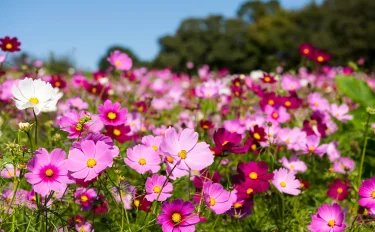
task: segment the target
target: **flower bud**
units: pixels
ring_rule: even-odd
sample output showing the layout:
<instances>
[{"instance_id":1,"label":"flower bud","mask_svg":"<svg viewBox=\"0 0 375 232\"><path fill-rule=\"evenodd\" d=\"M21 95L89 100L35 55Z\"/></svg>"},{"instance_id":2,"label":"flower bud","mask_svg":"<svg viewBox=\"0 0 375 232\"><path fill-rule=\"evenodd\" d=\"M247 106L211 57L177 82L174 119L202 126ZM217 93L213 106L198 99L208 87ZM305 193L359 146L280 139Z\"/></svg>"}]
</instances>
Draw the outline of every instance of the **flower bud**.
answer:
<instances>
[{"instance_id":1,"label":"flower bud","mask_svg":"<svg viewBox=\"0 0 375 232\"><path fill-rule=\"evenodd\" d=\"M27 132L25 133L29 132L32 126L33 125L27 122L23 123L21 122L17 125L19 125L19 129L22 131Z\"/></svg>"}]
</instances>

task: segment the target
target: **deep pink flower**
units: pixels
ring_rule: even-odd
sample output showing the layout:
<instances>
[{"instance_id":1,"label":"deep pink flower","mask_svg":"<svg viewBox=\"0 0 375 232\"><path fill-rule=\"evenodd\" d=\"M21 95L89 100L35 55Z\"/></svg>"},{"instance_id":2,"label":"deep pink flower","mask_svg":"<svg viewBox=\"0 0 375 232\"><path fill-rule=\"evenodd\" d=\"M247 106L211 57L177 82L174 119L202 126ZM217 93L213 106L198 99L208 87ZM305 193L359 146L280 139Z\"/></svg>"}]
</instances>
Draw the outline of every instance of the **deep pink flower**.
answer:
<instances>
[{"instance_id":1,"label":"deep pink flower","mask_svg":"<svg viewBox=\"0 0 375 232\"><path fill-rule=\"evenodd\" d=\"M215 155L220 155L225 151L232 152L238 154L246 153L249 149L249 147L245 146L241 146L240 144L242 140L242 136L236 132L231 132L224 128L219 128L219 129L215 131L213 135L213 139L215 143L215 147L212 149L215 153Z\"/></svg>"},{"instance_id":2,"label":"deep pink flower","mask_svg":"<svg viewBox=\"0 0 375 232\"><path fill-rule=\"evenodd\" d=\"M268 166L266 162L262 161L258 162L251 161L247 163L241 162L239 163L237 169L240 175L236 177L238 178L240 182L246 181L253 182L258 186L259 192L263 192L268 190L270 186L269 181L273 179L274 174L272 173L268 173Z\"/></svg>"},{"instance_id":3,"label":"deep pink flower","mask_svg":"<svg viewBox=\"0 0 375 232\"><path fill-rule=\"evenodd\" d=\"M27 169L31 172L24 174L28 182L33 185L33 190L45 197L50 191L63 192L68 184L73 182L68 178L68 171L65 158L66 154L62 149L55 149L49 154L47 150L42 148L36 151L35 150L35 155L29 163L28 162Z\"/></svg>"},{"instance_id":4,"label":"deep pink flower","mask_svg":"<svg viewBox=\"0 0 375 232\"><path fill-rule=\"evenodd\" d=\"M109 57L107 59L116 69L124 71L125 70L130 70L133 64L132 60L128 55L117 50L115 50L115 51L111 53Z\"/></svg>"},{"instance_id":5,"label":"deep pink flower","mask_svg":"<svg viewBox=\"0 0 375 232\"><path fill-rule=\"evenodd\" d=\"M82 210L87 210L91 208L94 200L97 196L95 189L91 188L90 189L82 188L80 187L79 189L78 187L73 195L76 200L76 204L78 204L82 206Z\"/></svg>"},{"instance_id":6,"label":"deep pink flower","mask_svg":"<svg viewBox=\"0 0 375 232\"><path fill-rule=\"evenodd\" d=\"M315 49L312 44L306 43L304 43L299 46L299 51L301 55L306 57L310 59L313 59L313 56Z\"/></svg>"},{"instance_id":7,"label":"deep pink flower","mask_svg":"<svg viewBox=\"0 0 375 232\"><path fill-rule=\"evenodd\" d=\"M71 175L75 178L80 179L84 179L84 181L89 181L95 178L104 170L108 167L112 167L113 161L113 153L110 149L111 147L102 141L95 142L91 140L87 140L82 142L81 143L81 150L76 148L69 151L67 165L68 170L72 172Z\"/></svg>"},{"instance_id":8,"label":"deep pink flower","mask_svg":"<svg viewBox=\"0 0 375 232\"><path fill-rule=\"evenodd\" d=\"M217 171L216 171L212 174L208 172L208 169L204 169L200 171L199 172L193 179L193 182L194 186L198 189L202 189L205 183L209 181L215 183L219 183L221 179L221 176L219 172Z\"/></svg>"},{"instance_id":9,"label":"deep pink flower","mask_svg":"<svg viewBox=\"0 0 375 232\"><path fill-rule=\"evenodd\" d=\"M312 215L312 220L311 224L307 227L311 232L342 232L346 227L346 223L345 225L344 220L345 218L344 213L341 208L338 204L334 203L332 206L327 204L322 205L318 210L317 214Z\"/></svg>"},{"instance_id":10,"label":"deep pink flower","mask_svg":"<svg viewBox=\"0 0 375 232\"><path fill-rule=\"evenodd\" d=\"M339 179L335 179L333 184L328 184L329 190L327 191L327 195L332 198L339 201L342 201L347 197L350 186L347 180L342 181Z\"/></svg>"},{"instance_id":11,"label":"deep pink flower","mask_svg":"<svg viewBox=\"0 0 375 232\"><path fill-rule=\"evenodd\" d=\"M113 105L110 100L106 100L103 105L99 105L98 109L99 113L98 117L99 116L102 122L106 125L118 126L124 124L126 121L126 116L127 112L128 112L126 108L121 108L121 107L120 103L116 102Z\"/></svg>"},{"instance_id":12,"label":"deep pink flower","mask_svg":"<svg viewBox=\"0 0 375 232\"><path fill-rule=\"evenodd\" d=\"M198 133L191 129L185 129L178 135L174 128L168 128L165 133L165 136L160 146L161 151L167 156L170 156L174 160L179 161L179 164L177 164L177 168L188 171L190 167L190 169L197 170L201 170L211 165L214 161L214 157L206 142L198 142Z\"/></svg>"},{"instance_id":13,"label":"deep pink flower","mask_svg":"<svg viewBox=\"0 0 375 232\"><path fill-rule=\"evenodd\" d=\"M375 209L375 177L371 177L373 178L363 181L359 190L359 196L361 197L358 202L362 206Z\"/></svg>"},{"instance_id":14,"label":"deep pink flower","mask_svg":"<svg viewBox=\"0 0 375 232\"><path fill-rule=\"evenodd\" d=\"M195 231L195 225L199 223L200 220L198 215L194 215L193 212L195 208L193 203L189 201L185 202L181 199L176 199L171 202L164 202L161 209L162 211L158 216L157 223L162 226L162 231L165 232L179 231L182 232L190 232Z\"/></svg>"},{"instance_id":15,"label":"deep pink flower","mask_svg":"<svg viewBox=\"0 0 375 232\"><path fill-rule=\"evenodd\" d=\"M216 214L222 214L229 210L236 199L236 198L235 194L228 191L224 189L222 185L218 183L206 182L203 187L204 199L208 207L209 208Z\"/></svg>"},{"instance_id":16,"label":"deep pink flower","mask_svg":"<svg viewBox=\"0 0 375 232\"><path fill-rule=\"evenodd\" d=\"M152 177L148 177L145 184L146 194L145 198L149 201L152 202L156 200L157 201L164 201L168 198L172 196L171 192L173 191L173 186L170 182L166 181L168 179L164 176L159 176L158 174L154 174Z\"/></svg>"},{"instance_id":17,"label":"deep pink flower","mask_svg":"<svg viewBox=\"0 0 375 232\"><path fill-rule=\"evenodd\" d=\"M300 188L300 181L295 177L294 173L290 172L286 169L285 168L281 168L278 170L273 171L274 175L274 176L272 181L273 185L277 188L279 192L294 195L298 195L301 191L297 188Z\"/></svg>"},{"instance_id":18,"label":"deep pink flower","mask_svg":"<svg viewBox=\"0 0 375 232\"><path fill-rule=\"evenodd\" d=\"M138 173L143 174L147 172L155 173L159 171L160 170L160 166L161 160L159 155L152 147L148 147L140 144L138 145L137 145L132 148L128 148L127 151L127 158L124 159L124 162L130 167L138 172Z\"/></svg>"},{"instance_id":19,"label":"deep pink flower","mask_svg":"<svg viewBox=\"0 0 375 232\"><path fill-rule=\"evenodd\" d=\"M128 135L131 130L129 126L123 125L119 125L121 126L105 126L106 131L104 134L108 136L122 144L123 143L127 141L132 140L132 137Z\"/></svg>"}]
</instances>

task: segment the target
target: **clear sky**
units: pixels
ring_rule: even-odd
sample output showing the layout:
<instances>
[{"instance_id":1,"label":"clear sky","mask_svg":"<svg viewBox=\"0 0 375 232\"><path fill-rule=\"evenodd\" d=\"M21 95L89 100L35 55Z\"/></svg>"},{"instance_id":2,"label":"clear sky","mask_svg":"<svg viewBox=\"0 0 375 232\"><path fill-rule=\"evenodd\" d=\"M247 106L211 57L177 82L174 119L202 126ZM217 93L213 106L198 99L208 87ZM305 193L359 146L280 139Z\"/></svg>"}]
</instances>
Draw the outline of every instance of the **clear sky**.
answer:
<instances>
[{"instance_id":1,"label":"clear sky","mask_svg":"<svg viewBox=\"0 0 375 232\"><path fill-rule=\"evenodd\" d=\"M57 55L68 55L72 57L78 67L93 70L97 67L98 60L111 45L117 44L131 48L138 57L144 60L152 60L158 52L158 38L164 35L174 33L183 19L190 17L204 17L210 14L219 14L229 17L234 17L239 6L245 0L90 0L2 0L0 10L1 21L0 26L0 37L8 36L17 36L22 44L21 49L37 57L44 59L53 51ZM289 8L299 8L313 0L280 0L283 6Z\"/></svg>"}]
</instances>

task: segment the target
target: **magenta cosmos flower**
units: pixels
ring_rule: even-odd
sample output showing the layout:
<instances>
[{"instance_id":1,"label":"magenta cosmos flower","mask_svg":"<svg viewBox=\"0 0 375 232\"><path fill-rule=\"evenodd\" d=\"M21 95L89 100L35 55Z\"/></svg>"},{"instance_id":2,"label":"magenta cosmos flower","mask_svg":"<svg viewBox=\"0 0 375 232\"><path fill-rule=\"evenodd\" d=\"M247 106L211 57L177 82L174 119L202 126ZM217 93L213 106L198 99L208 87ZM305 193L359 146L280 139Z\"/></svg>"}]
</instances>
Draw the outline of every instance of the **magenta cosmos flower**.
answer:
<instances>
[{"instance_id":1,"label":"magenta cosmos flower","mask_svg":"<svg viewBox=\"0 0 375 232\"><path fill-rule=\"evenodd\" d=\"M296 179L295 175L291 172L284 168L280 168L279 170L275 170L274 172L274 176L272 181L273 185L277 188L279 192L293 195L297 195L301 192L298 188L300 187L300 181Z\"/></svg>"},{"instance_id":2,"label":"magenta cosmos flower","mask_svg":"<svg viewBox=\"0 0 375 232\"><path fill-rule=\"evenodd\" d=\"M344 180L342 181L338 178L334 180L334 183L330 184L328 184L329 190L327 191L327 195L332 198L339 201L343 201L347 197L350 186L348 180Z\"/></svg>"},{"instance_id":3,"label":"magenta cosmos flower","mask_svg":"<svg viewBox=\"0 0 375 232\"><path fill-rule=\"evenodd\" d=\"M126 115L128 111L125 107L121 109L121 107L120 103L116 102L113 105L110 100L106 100L103 105L99 105L98 109L99 113L98 117L99 116L101 120L105 125L118 126L124 124L126 121Z\"/></svg>"},{"instance_id":4,"label":"magenta cosmos flower","mask_svg":"<svg viewBox=\"0 0 375 232\"><path fill-rule=\"evenodd\" d=\"M89 181L97 177L100 173L108 167L112 167L113 161L113 153L110 149L111 147L104 142L100 141L95 142L91 140L86 140L80 143L81 149L75 148L69 151L67 165L68 170L72 172L71 174L74 178L79 179L84 179L84 181Z\"/></svg>"},{"instance_id":5,"label":"magenta cosmos flower","mask_svg":"<svg viewBox=\"0 0 375 232\"><path fill-rule=\"evenodd\" d=\"M359 200L359 204L362 206L369 208L375 208L375 177L372 178L364 181L363 181L361 186L359 190L359 196L362 198L360 199Z\"/></svg>"},{"instance_id":6,"label":"magenta cosmos flower","mask_svg":"<svg viewBox=\"0 0 375 232\"><path fill-rule=\"evenodd\" d=\"M269 181L273 178L274 174L272 173L268 173L268 167L267 163L263 161L258 162L250 161L252 162L244 163L242 162L238 164L237 170L239 173L239 178L242 182L246 181L253 182L255 183L251 183L256 185L259 192L262 192L267 191L270 186Z\"/></svg>"},{"instance_id":7,"label":"magenta cosmos flower","mask_svg":"<svg viewBox=\"0 0 375 232\"><path fill-rule=\"evenodd\" d=\"M280 106L281 107L275 108L267 105L265 108L265 112L267 115L267 121L270 121L276 123L283 123L287 122L290 118L290 114L287 112L285 108Z\"/></svg>"},{"instance_id":8,"label":"magenta cosmos flower","mask_svg":"<svg viewBox=\"0 0 375 232\"><path fill-rule=\"evenodd\" d=\"M82 210L87 210L91 208L94 201L97 196L96 190L92 188L88 189L84 188L79 187L81 188L77 188L75 193L73 195L75 199L76 204L78 204L82 206Z\"/></svg>"},{"instance_id":9,"label":"magenta cosmos flower","mask_svg":"<svg viewBox=\"0 0 375 232\"><path fill-rule=\"evenodd\" d=\"M55 149L49 154L47 150L43 148L35 151L35 155L29 163L28 162L27 169L31 172L24 174L28 182L33 185L33 190L45 197L50 191L63 192L68 184L73 182L71 181L68 176L68 171L65 158L66 154L62 149Z\"/></svg>"},{"instance_id":10,"label":"magenta cosmos flower","mask_svg":"<svg viewBox=\"0 0 375 232\"><path fill-rule=\"evenodd\" d=\"M124 71L125 70L130 70L132 66L133 63L131 58L128 55L117 50L115 50L115 51L111 53L109 57L107 59L112 65L116 67L116 69Z\"/></svg>"},{"instance_id":11,"label":"magenta cosmos flower","mask_svg":"<svg viewBox=\"0 0 375 232\"><path fill-rule=\"evenodd\" d=\"M145 145L138 144L140 145L137 145L132 148L128 148L127 151L127 158L124 159L124 162L130 167L138 172L138 173L143 174L149 171L150 172L155 173L159 171L160 169L160 165L161 161L160 157L156 151L153 148L144 146Z\"/></svg>"},{"instance_id":12,"label":"magenta cosmos flower","mask_svg":"<svg viewBox=\"0 0 375 232\"><path fill-rule=\"evenodd\" d=\"M185 202L181 199L176 199L171 202L164 202L162 206L162 211L158 216L157 223L162 226L162 231L165 232L179 231L182 232L190 232L195 231L195 225L199 223L200 220L198 215L194 215L193 212L195 208L193 203L189 201Z\"/></svg>"},{"instance_id":13,"label":"magenta cosmos flower","mask_svg":"<svg viewBox=\"0 0 375 232\"><path fill-rule=\"evenodd\" d=\"M327 204L322 205L318 210L317 214L312 215L312 220L311 224L307 227L311 232L339 232L343 231L346 227L346 225L344 222L344 214L341 208L338 204L334 203L332 206Z\"/></svg>"},{"instance_id":14,"label":"magenta cosmos flower","mask_svg":"<svg viewBox=\"0 0 375 232\"><path fill-rule=\"evenodd\" d=\"M148 177L145 184L146 190L146 195L145 197L148 201L153 202L154 200L159 201L164 201L168 198L172 196L171 192L173 191L173 185L169 182L165 181L168 179L164 176L159 176L158 174L154 174L152 177Z\"/></svg>"},{"instance_id":15,"label":"magenta cosmos flower","mask_svg":"<svg viewBox=\"0 0 375 232\"><path fill-rule=\"evenodd\" d=\"M236 199L236 195L224 189L224 188L221 184L217 183L213 183L209 181L205 183L203 187L204 199L208 207L216 214L222 214L229 210Z\"/></svg>"},{"instance_id":16,"label":"magenta cosmos flower","mask_svg":"<svg viewBox=\"0 0 375 232\"><path fill-rule=\"evenodd\" d=\"M168 128L165 133L165 137L160 145L161 151L167 156L168 156L174 160L180 161L177 164L177 168L188 171L190 167L190 169L197 170L201 170L211 165L214 161L214 157L206 142L198 142L198 133L193 130L188 128L183 130L179 135L174 128Z\"/></svg>"}]
</instances>

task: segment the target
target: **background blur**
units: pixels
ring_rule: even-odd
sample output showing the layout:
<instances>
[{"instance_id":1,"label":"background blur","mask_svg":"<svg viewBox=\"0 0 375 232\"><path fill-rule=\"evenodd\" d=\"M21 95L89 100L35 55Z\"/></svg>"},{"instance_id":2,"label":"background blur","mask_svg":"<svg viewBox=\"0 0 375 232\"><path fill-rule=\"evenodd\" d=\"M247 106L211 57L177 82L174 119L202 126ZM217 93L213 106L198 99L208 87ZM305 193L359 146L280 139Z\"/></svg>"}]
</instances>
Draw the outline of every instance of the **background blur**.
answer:
<instances>
[{"instance_id":1,"label":"background blur","mask_svg":"<svg viewBox=\"0 0 375 232\"><path fill-rule=\"evenodd\" d=\"M213 69L226 68L233 72L248 72L254 69L270 70L281 64L290 68L301 62L297 47L302 43L309 43L332 54L331 65L343 65L364 57L368 68L375 66L375 0L285 0L275 1L204 0L114 1L57 1L25 0L21 1L5 0L1 3L0 12L1 17L0 36L17 36L21 43L22 52L12 55L13 63L22 62L25 57L36 58L61 66L71 66L88 71L103 70L110 65L106 61L109 51L116 49L123 50L134 59L135 65L159 68L169 67L176 71L186 71L186 62L191 61L197 66L208 63Z\"/></svg>"}]
</instances>

